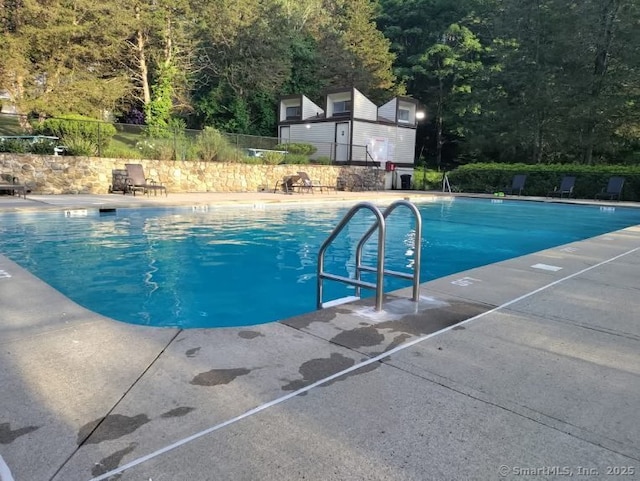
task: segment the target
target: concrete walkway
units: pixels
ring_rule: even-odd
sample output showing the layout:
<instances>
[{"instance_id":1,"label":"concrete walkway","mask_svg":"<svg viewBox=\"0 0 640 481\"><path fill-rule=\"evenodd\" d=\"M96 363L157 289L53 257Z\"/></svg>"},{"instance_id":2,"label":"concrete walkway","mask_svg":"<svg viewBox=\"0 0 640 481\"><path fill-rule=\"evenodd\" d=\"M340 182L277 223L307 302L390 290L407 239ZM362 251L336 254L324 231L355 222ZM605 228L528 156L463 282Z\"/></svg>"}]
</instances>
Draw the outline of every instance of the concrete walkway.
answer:
<instances>
[{"instance_id":1,"label":"concrete walkway","mask_svg":"<svg viewBox=\"0 0 640 481\"><path fill-rule=\"evenodd\" d=\"M601 236L446 277L422 285L420 303L410 303L408 289L388 295L383 313L375 313L366 300L281 321L252 327L181 331L123 324L86 311L0 254L0 480L5 481L96 481L106 479L157 481L262 480L518 480L565 479L640 479L640 283L640 225ZM163 202L176 203L301 201L312 196L187 194L158 198L107 196L40 196L29 199L0 199L0 210L89 207ZM359 194L314 194L313 200L357 200ZM370 199L388 199L409 194L396 192L365 196ZM533 268L540 264L560 269Z\"/></svg>"}]
</instances>

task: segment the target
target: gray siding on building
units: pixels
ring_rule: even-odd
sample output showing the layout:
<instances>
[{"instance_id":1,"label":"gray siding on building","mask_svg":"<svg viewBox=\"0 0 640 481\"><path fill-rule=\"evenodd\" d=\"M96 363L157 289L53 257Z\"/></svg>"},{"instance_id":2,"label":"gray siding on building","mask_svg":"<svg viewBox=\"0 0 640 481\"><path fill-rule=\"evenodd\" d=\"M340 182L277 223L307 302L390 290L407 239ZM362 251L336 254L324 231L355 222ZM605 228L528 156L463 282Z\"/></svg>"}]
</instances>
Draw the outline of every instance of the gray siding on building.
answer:
<instances>
[{"instance_id":1,"label":"gray siding on building","mask_svg":"<svg viewBox=\"0 0 640 481\"><path fill-rule=\"evenodd\" d=\"M353 108L354 118L370 120L374 121L377 120L378 110L377 106L360 92L356 89L353 89L354 91Z\"/></svg>"},{"instance_id":2,"label":"gray siding on building","mask_svg":"<svg viewBox=\"0 0 640 481\"><path fill-rule=\"evenodd\" d=\"M377 139L387 139L387 161L403 163L413 163L415 154L415 129L399 127L399 126L375 124L366 122L360 122L354 121L353 130L353 145L367 145L371 151ZM354 154L354 160L361 160L356 158Z\"/></svg>"},{"instance_id":3,"label":"gray siding on building","mask_svg":"<svg viewBox=\"0 0 640 481\"><path fill-rule=\"evenodd\" d=\"M380 107L378 110L378 116L391 121L396 121L397 104L397 100L398 99L394 98Z\"/></svg>"},{"instance_id":4,"label":"gray siding on building","mask_svg":"<svg viewBox=\"0 0 640 481\"><path fill-rule=\"evenodd\" d=\"M302 99L302 119L304 120L313 118L317 118L319 115L324 114L324 110L305 96L303 94Z\"/></svg>"},{"instance_id":5,"label":"gray siding on building","mask_svg":"<svg viewBox=\"0 0 640 481\"><path fill-rule=\"evenodd\" d=\"M307 124L295 124L291 125L290 136L290 143L300 142L309 143L317 147L317 152L311 157L316 158L322 156L326 156L332 158L333 146L335 139L335 122L318 122Z\"/></svg>"},{"instance_id":6,"label":"gray siding on building","mask_svg":"<svg viewBox=\"0 0 640 481\"><path fill-rule=\"evenodd\" d=\"M413 164L415 160L415 151L416 129L399 126L395 128L396 132L396 138L397 142L396 145L395 162L408 163Z\"/></svg>"}]
</instances>

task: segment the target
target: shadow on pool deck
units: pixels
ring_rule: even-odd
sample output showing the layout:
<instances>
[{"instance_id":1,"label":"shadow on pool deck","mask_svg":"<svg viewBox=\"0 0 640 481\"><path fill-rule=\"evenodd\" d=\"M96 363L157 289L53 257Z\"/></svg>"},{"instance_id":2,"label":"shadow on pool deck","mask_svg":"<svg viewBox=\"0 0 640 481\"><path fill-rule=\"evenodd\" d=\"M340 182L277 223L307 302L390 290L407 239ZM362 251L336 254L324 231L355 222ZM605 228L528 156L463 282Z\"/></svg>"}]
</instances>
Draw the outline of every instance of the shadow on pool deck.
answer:
<instances>
[{"instance_id":1,"label":"shadow on pool deck","mask_svg":"<svg viewBox=\"0 0 640 481\"><path fill-rule=\"evenodd\" d=\"M119 466L133 465L108 479L135 480L308 480L542 479L557 478L553 470L571 470L576 477L590 472L589 479L611 479L607 474L626 473L623 479L636 479L640 470L640 424L636 418L640 387L640 325L637 314L639 303L640 227L633 227L422 284L420 303L409 302L409 289L388 294L383 313L375 313L367 300L315 312L280 322L240 328L181 330L142 327L115 322L80 307L0 254L0 455L17 481L68 481L102 479ZM97 206L57 198L57 208L74 205ZM535 269L536 263L561 267L556 271ZM535 468L540 476L526 477Z\"/></svg>"}]
</instances>

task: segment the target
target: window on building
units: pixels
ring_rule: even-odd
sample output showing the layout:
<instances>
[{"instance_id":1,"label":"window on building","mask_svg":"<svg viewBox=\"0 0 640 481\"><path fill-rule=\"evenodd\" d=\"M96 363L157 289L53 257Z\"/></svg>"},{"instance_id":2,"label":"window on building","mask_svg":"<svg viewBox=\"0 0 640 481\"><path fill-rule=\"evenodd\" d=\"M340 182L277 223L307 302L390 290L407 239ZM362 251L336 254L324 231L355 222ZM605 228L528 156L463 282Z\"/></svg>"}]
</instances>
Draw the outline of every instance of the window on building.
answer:
<instances>
[{"instance_id":1,"label":"window on building","mask_svg":"<svg viewBox=\"0 0 640 481\"><path fill-rule=\"evenodd\" d=\"M351 110L351 100L346 100L344 101L337 101L333 103L333 114L336 115L346 115L350 114Z\"/></svg>"},{"instance_id":2,"label":"window on building","mask_svg":"<svg viewBox=\"0 0 640 481\"><path fill-rule=\"evenodd\" d=\"M410 112L408 109L400 108L398 111L398 122L403 122L407 123L410 122Z\"/></svg>"},{"instance_id":3,"label":"window on building","mask_svg":"<svg viewBox=\"0 0 640 481\"><path fill-rule=\"evenodd\" d=\"M286 120L300 120L301 118L301 107L299 106L295 106L293 107L286 107Z\"/></svg>"}]
</instances>

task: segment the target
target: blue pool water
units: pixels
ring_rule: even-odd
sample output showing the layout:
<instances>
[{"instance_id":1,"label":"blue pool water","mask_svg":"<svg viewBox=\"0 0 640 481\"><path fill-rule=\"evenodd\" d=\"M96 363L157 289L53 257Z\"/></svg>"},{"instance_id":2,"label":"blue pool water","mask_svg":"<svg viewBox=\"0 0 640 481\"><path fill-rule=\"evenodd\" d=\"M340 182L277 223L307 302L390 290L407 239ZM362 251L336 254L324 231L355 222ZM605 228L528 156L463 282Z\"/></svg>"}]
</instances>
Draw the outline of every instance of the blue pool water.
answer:
<instances>
[{"instance_id":1,"label":"blue pool water","mask_svg":"<svg viewBox=\"0 0 640 481\"><path fill-rule=\"evenodd\" d=\"M115 215L102 215L89 209L86 216L69 216L64 213L7 213L0 215L0 252L24 267L83 306L120 321L157 326L208 327L249 325L268 322L311 311L315 308L316 263L319 246L347 211L347 207L315 205L302 208L269 205L265 209L221 208L119 209ZM426 281L468 269L615 230L640 223L640 210L511 201L458 199L419 205L423 220L422 264L421 281ZM397 209L388 221L386 268L404 271L413 261L412 243L413 221L405 209ZM344 275L353 273L356 243L371 224L372 215L362 210L326 254L327 271ZM325 285L325 301L354 293L350 287L328 281ZM375 239L374 235L365 248L365 258L374 266ZM386 290L408 286L408 281L392 279L386 281Z\"/></svg>"}]
</instances>

